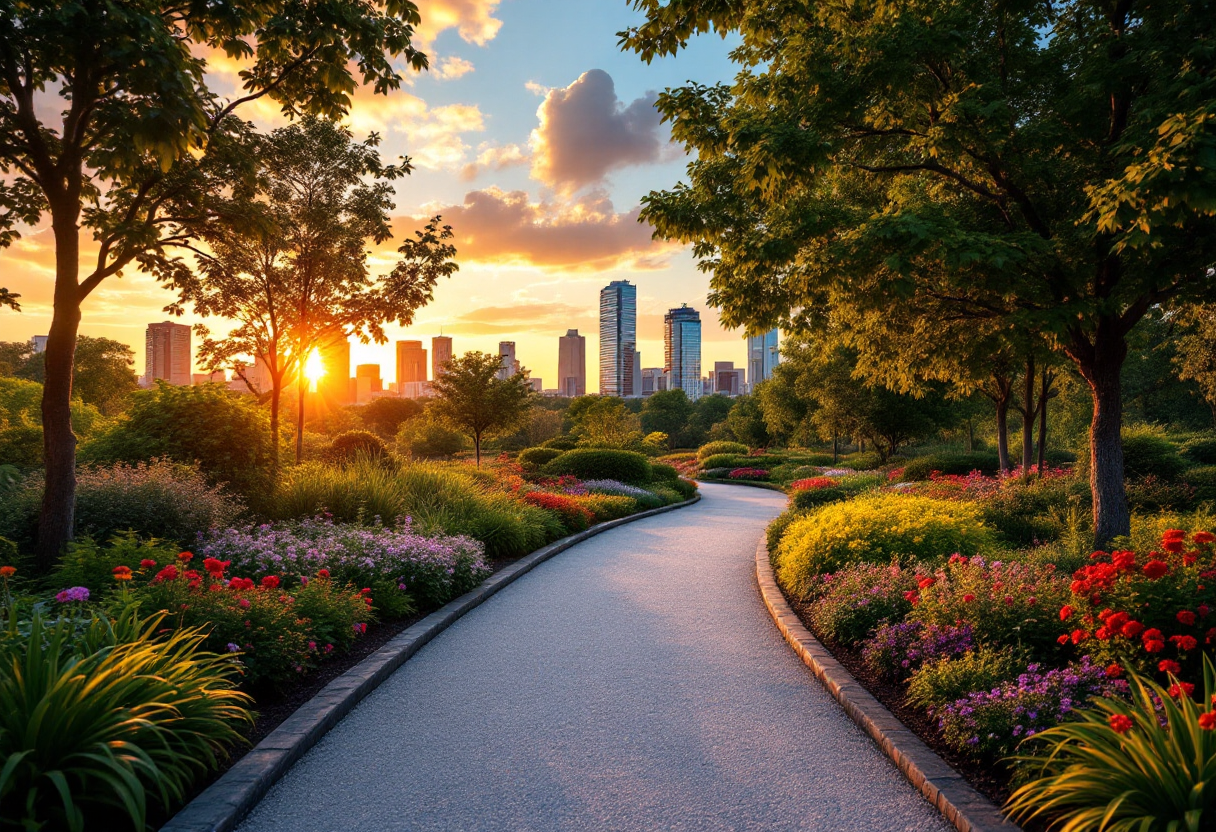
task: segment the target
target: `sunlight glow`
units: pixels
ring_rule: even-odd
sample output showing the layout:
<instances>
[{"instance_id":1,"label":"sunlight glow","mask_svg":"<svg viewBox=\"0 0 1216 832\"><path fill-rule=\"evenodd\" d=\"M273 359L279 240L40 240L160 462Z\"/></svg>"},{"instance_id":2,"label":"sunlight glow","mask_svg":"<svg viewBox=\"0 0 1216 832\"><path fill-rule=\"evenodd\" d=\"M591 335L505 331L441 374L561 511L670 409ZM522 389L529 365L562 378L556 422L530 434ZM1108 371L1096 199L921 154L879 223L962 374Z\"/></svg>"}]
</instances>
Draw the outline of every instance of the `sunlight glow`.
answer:
<instances>
[{"instance_id":1,"label":"sunlight glow","mask_svg":"<svg viewBox=\"0 0 1216 832\"><path fill-rule=\"evenodd\" d=\"M310 390L315 392L317 388L317 383L325 374L324 364L320 353L318 349L314 348L308 357L305 363L304 372L305 377L310 381Z\"/></svg>"}]
</instances>

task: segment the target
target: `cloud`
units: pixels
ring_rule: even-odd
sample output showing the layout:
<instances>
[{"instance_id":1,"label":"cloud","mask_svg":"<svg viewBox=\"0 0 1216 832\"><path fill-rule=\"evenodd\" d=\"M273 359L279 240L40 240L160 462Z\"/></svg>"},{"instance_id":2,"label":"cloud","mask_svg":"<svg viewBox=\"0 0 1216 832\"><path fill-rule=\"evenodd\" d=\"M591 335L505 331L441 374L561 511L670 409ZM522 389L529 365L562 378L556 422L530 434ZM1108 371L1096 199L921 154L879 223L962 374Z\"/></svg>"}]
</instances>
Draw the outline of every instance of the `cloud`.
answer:
<instances>
[{"instance_id":1,"label":"cloud","mask_svg":"<svg viewBox=\"0 0 1216 832\"><path fill-rule=\"evenodd\" d=\"M528 161L528 157L526 148L516 144L502 146L483 144L479 149L479 154L476 160L468 164L462 169L461 176L462 181L470 181L474 179L482 172L486 170L493 170L497 171L524 164Z\"/></svg>"},{"instance_id":2,"label":"cloud","mask_svg":"<svg viewBox=\"0 0 1216 832\"><path fill-rule=\"evenodd\" d=\"M552 88L543 85L537 82L529 81L525 85L526 89L536 95L544 97L548 95Z\"/></svg>"},{"instance_id":3,"label":"cloud","mask_svg":"<svg viewBox=\"0 0 1216 832\"><path fill-rule=\"evenodd\" d=\"M431 71L439 80L447 80L459 78L473 71L475 66L468 60L455 56L449 56L439 60Z\"/></svg>"},{"instance_id":4,"label":"cloud","mask_svg":"<svg viewBox=\"0 0 1216 832\"><path fill-rule=\"evenodd\" d=\"M432 44L441 32L454 28L465 42L483 46L494 38L503 23L492 16L501 0L431 0L421 8L422 21L416 32L415 43L425 49Z\"/></svg>"},{"instance_id":5,"label":"cloud","mask_svg":"<svg viewBox=\"0 0 1216 832\"><path fill-rule=\"evenodd\" d=\"M653 163L661 160L665 143L660 134L660 118L653 106L657 96L652 92L626 105L617 98L612 78L604 71L596 69L586 72L568 87L549 90L538 110L539 124L530 137L533 150L531 174L534 178L564 193L570 193L588 185L601 183L610 170L628 166Z\"/></svg>"},{"instance_id":6,"label":"cloud","mask_svg":"<svg viewBox=\"0 0 1216 832\"><path fill-rule=\"evenodd\" d=\"M461 205L425 206L429 215L442 214L444 222L453 227L459 260L503 266L519 265L570 271L602 271L610 269L653 270L667 267L669 255L680 247L651 240L649 227L638 223L639 207L619 214L605 194L596 191L569 202L546 201L532 202L525 192L490 189L469 191ZM410 232L426 219L422 218L402 218L395 233L398 238Z\"/></svg>"}]
</instances>

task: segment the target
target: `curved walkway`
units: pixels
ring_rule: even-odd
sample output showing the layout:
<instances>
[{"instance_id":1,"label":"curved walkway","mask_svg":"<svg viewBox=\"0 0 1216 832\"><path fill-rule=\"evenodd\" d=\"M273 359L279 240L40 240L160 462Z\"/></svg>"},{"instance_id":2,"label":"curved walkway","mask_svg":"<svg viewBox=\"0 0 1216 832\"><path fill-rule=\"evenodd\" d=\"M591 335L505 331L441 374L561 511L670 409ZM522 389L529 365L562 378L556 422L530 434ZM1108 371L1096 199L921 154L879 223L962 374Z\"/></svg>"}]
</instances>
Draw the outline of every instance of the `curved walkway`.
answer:
<instances>
[{"instance_id":1,"label":"curved walkway","mask_svg":"<svg viewBox=\"0 0 1216 832\"><path fill-rule=\"evenodd\" d=\"M452 625L420 651L338 725L279 782L240 827L241 832L419 832L429 830L946 830L948 826L846 715L783 641L759 598L754 577L755 543L769 520L784 508L784 495L759 489L705 485L700 503L598 535L547 562Z\"/></svg>"}]
</instances>

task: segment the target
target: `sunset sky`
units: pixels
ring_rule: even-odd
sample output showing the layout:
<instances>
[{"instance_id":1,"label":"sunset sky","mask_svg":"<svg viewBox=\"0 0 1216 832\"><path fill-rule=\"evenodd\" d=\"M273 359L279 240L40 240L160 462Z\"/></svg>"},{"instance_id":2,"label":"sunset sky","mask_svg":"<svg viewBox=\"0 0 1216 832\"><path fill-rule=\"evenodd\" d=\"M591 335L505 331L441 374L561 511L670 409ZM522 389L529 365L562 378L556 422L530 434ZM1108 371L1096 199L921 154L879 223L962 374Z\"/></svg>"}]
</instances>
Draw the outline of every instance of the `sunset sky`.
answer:
<instances>
[{"instance_id":1,"label":"sunset sky","mask_svg":"<svg viewBox=\"0 0 1216 832\"><path fill-rule=\"evenodd\" d=\"M555 385L559 336L572 327L587 335L588 390L598 389L598 290L613 279L627 279L638 285L638 330L643 366L662 366L662 316L667 309L685 302L703 312L703 373L716 359L745 364L743 333L724 331L705 302L708 282L685 249L651 242L649 227L636 222L640 198L652 188L670 187L683 177L685 160L651 106L657 91L692 80L708 84L734 75L726 56L731 44L711 35L700 39L684 55L647 64L618 50L616 33L641 18L621 0L433 0L420 4L424 20L419 42L432 61L429 73L409 73L407 86L387 97L359 94L348 123L358 139L379 131L385 158L410 155L418 169L397 187L395 238L372 255L373 270L387 271L400 239L437 212L455 229L460 272L438 287L434 303L418 312L414 327L391 329L388 346L354 344L352 363L380 363L382 378L395 379L393 341L442 334L452 335L457 354L473 349L496 352L498 340L515 340L519 359L550 387ZM53 252L49 218L9 249L0 249L0 284L22 294L23 313L0 312L0 340L19 340L47 332L51 311ZM109 279L84 305L82 333L120 339L136 348L136 370L142 373L144 326L167 317L161 310L173 297L146 275L131 270L122 279ZM283 123L274 104L259 102L238 112L267 130ZM234 67L212 64L214 88L224 94L234 89Z\"/></svg>"}]
</instances>

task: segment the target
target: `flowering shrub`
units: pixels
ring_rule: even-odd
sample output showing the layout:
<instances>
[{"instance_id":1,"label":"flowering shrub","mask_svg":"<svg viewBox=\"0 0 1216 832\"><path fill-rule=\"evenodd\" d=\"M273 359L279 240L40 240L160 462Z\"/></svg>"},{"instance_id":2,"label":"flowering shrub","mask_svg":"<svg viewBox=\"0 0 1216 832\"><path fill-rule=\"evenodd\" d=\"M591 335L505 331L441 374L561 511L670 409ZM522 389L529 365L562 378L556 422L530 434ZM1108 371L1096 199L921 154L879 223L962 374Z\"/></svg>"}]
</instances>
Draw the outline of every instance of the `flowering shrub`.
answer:
<instances>
[{"instance_id":1,"label":"flowering shrub","mask_svg":"<svg viewBox=\"0 0 1216 832\"><path fill-rule=\"evenodd\" d=\"M728 475L730 479L763 481L769 479L769 471L764 469L749 467L732 469Z\"/></svg>"},{"instance_id":2,"label":"flowering shrub","mask_svg":"<svg viewBox=\"0 0 1216 832\"><path fill-rule=\"evenodd\" d=\"M551 511L558 515L568 530L573 531L580 531L587 528L593 520L593 515L590 510L579 502L578 498L572 496L539 491L532 491L524 494L525 501L532 505Z\"/></svg>"},{"instance_id":3,"label":"flowering shrub","mask_svg":"<svg viewBox=\"0 0 1216 832\"><path fill-rule=\"evenodd\" d=\"M581 486L586 492L629 497L637 501L640 506L647 508L655 508L662 505L662 501L657 499L653 492L637 486L628 485L615 480L604 479L582 481Z\"/></svg>"},{"instance_id":4,"label":"flowering shrub","mask_svg":"<svg viewBox=\"0 0 1216 832\"><path fill-rule=\"evenodd\" d=\"M1022 740L1073 717L1075 707L1085 706L1093 697L1111 695L1126 690L1126 682L1109 678L1104 668L1094 663L1086 656L1077 663L1043 672L1038 664L1029 665L1025 673L990 690L976 691L938 710L940 727L946 742L959 750L984 758L995 759L1009 755Z\"/></svg>"},{"instance_id":5,"label":"flowering shrub","mask_svg":"<svg viewBox=\"0 0 1216 832\"><path fill-rule=\"evenodd\" d=\"M965 623L971 626L978 642L996 646L1017 642L1034 657L1048 659L1057 655L1056 639L1060 628L1056 612L1068 596L1068 580L1057 574L1052 565L1031 565L987 560L981 555L967 557L957 554L950 557L946 565L921 580L916 592L908 598L916 606L910 614L911 619L937 625Z\"/></svg>"},{"instance_id":6,"label":"flowering shrub","mask_svg":"<svg viewBox=\"0 0 1216 832\"><path fill-rule=\"evenodd\" d=\"M464 536L427 536L414 531L408 518L391 528L382 526L338 525L322 517L290 523L229 529L212 534L198 547L202 556L231 561L234 572L257 576L272 574L299 578L315 574L321 569L327 569L335 581L373 589L386 614L391 614L393 592L408 596L427 606L439 605L477 586L490 572L480 543Z\"/></svg>"},{"instance_id":7,"label":"flowering shrub","mask_svg":"<svg viewBox=\"0 0 1216 832\"><path fill-rule=\"evenodd\" d=\"M802 513L826 504L847 499L849 495L842 487L820 487L815 488L796 490L790 496L789 502L792 508Z\"/></svg>"},{"instance_id":8,"label":"flowering shrub","mask_svg":"<svg viewBox=\"0 0 1216 832\"><path fill-rule=\"evenodd\" d=\"M874 672L891 679L904 679L924 662L945 657L961 656L975 647L970 626L926 625L918 621L882 624L863 647L862 657L867 666Z\"/></svg>"},{"instance_id":9,"label":"flowering shrub","mask_svg":"<svg viewBox=\"0 0 1216 832\"><path fill-rule=\"evenodd\" d=\"M1139 555L1132 551L1094 552L1092 563L1074 572L1070 601L1059 608L1058 619L1067 630L1057 637L1060 644L1084 645L1084 649L1104 663L1122 662L1144 673L1158 673L1163 680L1169 673L1189 681L1198 672L1202 646L1216 643L1216 618L1210 618L1216 607L1216 535L1202 530L1188 537L1183 530L1170 530L1162 537L1161 550Z\"/></svg>"},{"instance_id":10,"label":"flowering shrub","mask_svg":"<svg viewBox=\"0 0 1216 832\"><path fill-rule=\"evenodd\" d=\"M839 485L839 480L832 477L821 476L801 479L792 482L789 487L792 492L804 490L818 489L835 487Z\"/></svg>"},{"instance_id":11,"label":"flowering shrub","mask_svg":"<svg viewBox=\"0 0 1216 832\"><path fill-rule=\"evenodd\" d=\"M928 661L912 673L907 685L907 699L909 703L926 709L931 715L938 709L975 691L989 690L1016 676L1019 668L1027 665L1011 647L995 649L983 645L960 656L950 656Z\"/></svg>"},{"instance_id":12,"label":"flowering shrub","mask_svg":"<svg viewBox=\"0 0 1216 832\"><path fill-rule=\"evenodd\" d=\"M850 645L858 643L882 623L901 621L912 608L905 594L917 587L917 576L910 569L901 569L898 565L888 566L859 564L836 573L822 575L813 593L816 597L808 609L808 616L818 637L828 641Z\"/></svg>"},{"instance_id":13,"label":"flowering shrub","mask_svg":"<svg viewBox=\"0 0 1216 832\"><path fill-rule=\"evenodd\" d=\"M58 586L78 586L86 588L96 594L113 586L112 574L115 567L124 566L133 570L139 568L140 561L151 560L166 563L171 561L181 548L156 541L142 541L131 532L114 537L104 545L86 537L71 543L55 568L53 578Z\"/></svg>"},{"instance_id":14,"label":"flowering shrub","mask_svg":"<svg viewBox=\"0 0 1216 832\"><path fill-rule=\"evenodd\" d=\"M597 523L621 518L636 513L639 509L639 502L633 497L594 493L583 496L574 497L578 504L592 514L592 521Z\"/></svg>"}]
</instances>

